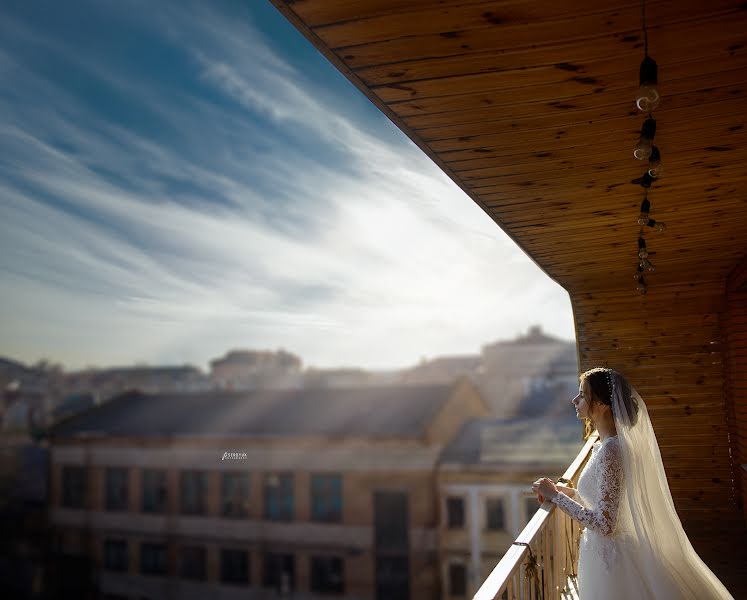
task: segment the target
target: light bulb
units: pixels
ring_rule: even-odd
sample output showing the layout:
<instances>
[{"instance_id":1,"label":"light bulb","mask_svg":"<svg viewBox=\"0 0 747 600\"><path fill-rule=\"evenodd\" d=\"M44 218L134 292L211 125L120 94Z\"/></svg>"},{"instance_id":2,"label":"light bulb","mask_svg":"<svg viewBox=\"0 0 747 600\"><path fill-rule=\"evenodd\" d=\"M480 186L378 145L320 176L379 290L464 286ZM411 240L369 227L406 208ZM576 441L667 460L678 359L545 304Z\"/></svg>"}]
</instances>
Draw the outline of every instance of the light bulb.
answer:
<instances>
[{"instance_id":1,"label":"light bulb","mask_svg":"<svg viewBox=\"0 0 747 600\"><path fill-rule=\"evenodd\" d=\"M647 287L644 279L641 275L638 279L638 283L637 288L638 292L642 295L646 295L647 293Z\"/></svg>"},{"instance_id":2,"label":"light bulb","mask_svg":"<svg viewBox=\"0 0 747 600\"><path fill-rule=\"evenodd\" d=\"M658 107L660 102L660 96L656 84L649 84L640 85L636 100L636 104L639 110L650 113Z\"/></svg>"},{"instance_id":3,"label":"light bulb","mask_svg":"<svg viewBox=\"0 0 747 600\"><path fill-rule=\"evenodd\" d=\"M648 173L651 177L655 178L660 176L663 170L663 166L661 162L661 157L659 149L657 146L652 146L652 151L649 157L649 168Z\"/></svg>"},{"instance_id":4,"label":"light bulb","mask_svg":"<svg viewBox=\"0 0 747 600\"><path fill-rule=\"evenodd\" d=\"M652 152L652 147L651 140L645 140L642 136L634 149L634 155L636 159L641 160L646 160L651 156Z\"/></svg>"},{"instance_id":5,"label":"light bulb","mask_svg":"<svg viewBox=\"0 0 747 600\"><path fill-rule=\"evenodd\" d=\"M654 227L657 231L662 233L666 231L667 227L665 223L658 221L654 221Z\"/></svg>"},{"instance_id":6,"label":"light bulb","mask_svg":"<svg viewBox=\"0 0 747 600\"><path fill-rule=\"evenodd\" d=\"M638 143L634 149L634 155L636 159L641 160L649 159L653 151L653 143L656 131L656 121L652 117L645 120L641 129L640 137Z\"/></svg>"},{"instance_id":7,"label":"light bulb","mask_svg":"<svg viewBox=\"0 0 747 600\"><path fill-rule=\"evenodd\" d=\"M638 223L641 227L647 225L649 221L650 203L647 199L644 199L641 204L640 215L638 219Z\"/></svg>"},{"instance_id":8,"label":"light bulb","mask_svg":"<svg viewBox=\"0 0 747 600\"><path fill-rule=\"evenodd\" d=\"M639 110L646 112L651 112L658 107L660 100L660 95L657 87L658 79L658 67L655 61L647 55L640 65L639 74L639 85L640 85L636 99L636 104Z\"/></svg>"},{"instance_id":9,"label":"light bulb","mask_svg":"<svg viewBox=\"0 0 747 600\"><path fill-rule=\"evenodd\" d=\"M646 259L648 256L648 250L647 250L645 241L642 237L638 237L638 246L639 248L638 255L640 259Z\"/></svg>"}]
</instances>

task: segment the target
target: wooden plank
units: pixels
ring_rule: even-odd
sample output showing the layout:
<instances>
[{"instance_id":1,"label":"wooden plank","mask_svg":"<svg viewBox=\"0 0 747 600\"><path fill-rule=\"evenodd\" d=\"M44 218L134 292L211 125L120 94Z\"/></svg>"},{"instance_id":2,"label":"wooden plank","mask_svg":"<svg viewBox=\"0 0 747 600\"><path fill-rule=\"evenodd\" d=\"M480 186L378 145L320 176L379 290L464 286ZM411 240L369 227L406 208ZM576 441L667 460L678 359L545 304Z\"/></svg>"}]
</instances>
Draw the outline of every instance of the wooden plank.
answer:
<instances>
[{"instance_id":1,"label":"wooden plank","mask_svg":"<svg viewBox=\"0 0 747 600\"><path fill-rule=\"evenodd\" d=\"M454 56L403 61L394 64L378 65L356 70L360 77L367 85L398 84L414 81L470 74L510 70L515 70L517 66L530 67L551 67L581 76L592 76L600 70L600 63L613 58L625 64L624 68L611 70L623 70L640 61L640 49L632 45L623 46L616 40L610 40L598 45L585 42L573 42L559 47L535 46L511 52L488 52L461 54ZM692 37L702 35L703 23L687 23L668 28L666 38L658 38L656 54L665 72L671 62L717 55L745 41L744 32L747 25L747 16L741 16L721 25L721 35L704 39L693 49L691 42ZM667 85L667 107L673 92Z\"/></svg>"},{"instance_id":2,"label":"wooden plank","mask_svg":"<svg viewBox=\"0 0 747 600\"><path fill-rule=\"evenodd\" d=\"M430 98L440 98L458 94L477 94L491 91L495 105L519 103L524 101L547 102L584 95L626 90L635 94L635 61L631 64L616 71L596 73L593 77L584 77L566 73L552 67L538 67L509 71L488 72L401 83L383 84L379 86L371 86L372 91L383 101L394 108L397 102L421 101ZM707 57L670 64L668 68L668 77L672 80L684 78L698 78L714 72L714 59ZM719 61L720 70L725 71L744 68L747 57L747 52L734 54L726 60ZM633 74L634 83L631 85L631 70ZM516 87L510 86L515 79Z\"/></svg>"},{"instance_id":3,"label":"wooden plank","mask_svg":"<svg viewBox=\"0 0 747 600\"><path fill-rule=\"evenodd\" d=\"M554 22L589 14L610 14L610 10L590 0L579 0L571 6L560 3L550 3L519 1L497 3L491 2L438 5L415 5L411 11L384 14L314 27L314 32L332 48L350 47L424 35L439 35L444 32L504 28L508 26ZM615 9L636 8L635 3L628 0Z\"/></svg>"},{"instance_id":4,"label":"wooden plank","mask_svg":"<svg viewBox=\"0 0 747 600\"><path fill-rule=\"evenodd\" d=\"M446 31L434 34L418 35L367 44L334 48L350 67L354 69L409 60L459 55L471 52L502 51L537 46L552 46L582 40L590 43L617 35L621 44L635 45L640 31L640 8L631 6L627 9L619 11L612 9L605 13L576 16L572 18L550 22L525 23L463 31ZM649 18L663 29L668 26L690 21L695 22L720 16L726 19L739 17L739 3L735 1L721 1L708 5L693 5L683 12L681 2L673 1L651 4Z\"/></svg>"}]
</instances>

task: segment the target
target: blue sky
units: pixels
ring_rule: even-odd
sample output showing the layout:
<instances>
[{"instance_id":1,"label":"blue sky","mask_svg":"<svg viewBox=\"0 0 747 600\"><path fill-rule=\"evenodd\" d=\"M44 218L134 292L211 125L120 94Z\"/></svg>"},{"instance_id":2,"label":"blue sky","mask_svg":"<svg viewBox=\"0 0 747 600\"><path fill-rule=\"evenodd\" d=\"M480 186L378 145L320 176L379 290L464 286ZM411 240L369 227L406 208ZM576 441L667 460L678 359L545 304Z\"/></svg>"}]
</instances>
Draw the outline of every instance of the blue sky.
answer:
<instances>
[{"instance_id":1,"label":"blue sky","mask_svg":"<svg viewBox=\"0 0 747 600\"><path fill-rule=\"evenodd\" d=\"M384 368L410 365L423 357L478 352L482 344L516 335L537 322L549 333L571 339L574 330L568 294L545 276L433 163L337 71L266 2L100 1L4 2L0 5L0 310L0 354L29 362L46 357L73 369L87 365L193 363L201 367L230 348L285 349L300 355L306 365Z\"/></svg>"}]
</instances>

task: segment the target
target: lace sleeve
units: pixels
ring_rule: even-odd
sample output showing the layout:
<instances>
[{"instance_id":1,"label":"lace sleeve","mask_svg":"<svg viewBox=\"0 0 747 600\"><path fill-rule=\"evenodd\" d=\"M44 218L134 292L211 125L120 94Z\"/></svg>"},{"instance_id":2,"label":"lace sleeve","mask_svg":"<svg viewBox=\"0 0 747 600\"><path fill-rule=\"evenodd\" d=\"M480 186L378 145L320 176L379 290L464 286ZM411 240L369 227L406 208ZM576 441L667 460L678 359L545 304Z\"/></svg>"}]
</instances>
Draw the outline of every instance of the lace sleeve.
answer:
<instances>
[{"instance_id":1,"label":"lace sleeve","mask_svg":"<svg viewBox=\"0 0 747 600\"><path fill-rule=\"evenodd\" d=\"M588 509L560 491L551 500L557 504L558 508L588 528L606 536L611 535L615 529L623 476L622 462L618 440L614 438L604 444L600 451L599 462L600 498L596 506Z\"/></svg>"}]
</instances>

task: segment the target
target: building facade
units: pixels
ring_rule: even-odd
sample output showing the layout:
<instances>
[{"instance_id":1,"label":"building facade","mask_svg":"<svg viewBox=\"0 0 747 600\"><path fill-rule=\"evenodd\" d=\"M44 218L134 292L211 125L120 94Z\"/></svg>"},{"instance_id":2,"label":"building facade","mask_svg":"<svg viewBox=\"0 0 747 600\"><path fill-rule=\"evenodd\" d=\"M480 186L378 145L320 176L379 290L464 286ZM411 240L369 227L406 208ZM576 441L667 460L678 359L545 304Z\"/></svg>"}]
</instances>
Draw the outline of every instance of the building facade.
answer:
<instances>
[{"instance_id":1,"label":"building facade","mask_svg":"<svg viewBox=\"0 0 747 600\"><path fill-rule=\"evenodd\" d=\"M164 396L130 395L58 426L52 436L50 518L55 527L55 550L106 598L292 598L429 599L439 597L437 463L446 445L468 420L489 414L474 386L464 378L453 385L228 394Z\"/></svg>"}]
</instances>

